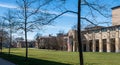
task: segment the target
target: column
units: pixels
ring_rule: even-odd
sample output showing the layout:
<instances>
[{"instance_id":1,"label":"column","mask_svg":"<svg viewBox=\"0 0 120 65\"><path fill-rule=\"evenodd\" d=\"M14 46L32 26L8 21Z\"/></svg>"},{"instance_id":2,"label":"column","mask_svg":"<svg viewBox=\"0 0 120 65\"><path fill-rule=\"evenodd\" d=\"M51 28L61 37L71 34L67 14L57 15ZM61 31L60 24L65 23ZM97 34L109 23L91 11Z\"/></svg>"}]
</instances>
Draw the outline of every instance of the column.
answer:
<instances>
[{"instance_id":1,"label":"column","mask_svg":"<svg viewBox=\"0 0 120 65\"><path fill-rule=\"evenodd\" d=\"M111 52L111 48L110 37L110 31L108 29L107 34L107 52Z\"/></svg>"},{"instance_id":2,"label":"column","mask_svg":"<svg viewBox=\"0 0 120 65\"><path fill-rule=\"evenodd\" d=\"M86 40L86 51L89 52L90 50L89 44L89 40Z\"/></svg>"},{"instance_id":3,"label":"column","mask_svg":"<svg viewBox=\"0 0 120 65\"><path fill-rule=\"evenodd\" d=\"M89 52L90 51L89 40L89 34L87 32L87 36L88 38L86 40L86 51Z\"/></svg>"},{"instance_id":4,"label":"column","mask_svg":"<svg viewBox=\"0 0 120 65\"><path fill-rule=\"evenodd\" d=\"M40 39L38 38L37 37L36 44L36 48L39 48Z\"/></svg>"},{"instance_id":5,"label":"column","mask_svg":"<svg viewBox=\"0 0 120 65\"><path fill-rule=\"evenodd\" d=\"M82 39L82 50L84 53L84 41Z\"/></svg>"},{"instance_id":6,"label":"column","mask_svg":"<svg viewBox=\"0 0 120 65\"><path fill-rule=\"evenodd\" d=\"M102 36L102 32L100 30L100 34L99 43L99 52L103 52L103 47Z\"/></svg>"},{"instance_id":7,"label":"column","mask_svg":"<svg viewBox=\"0 0 120 65\"><path fill-rule=\"evenodd\" d=\"M76 34L77 34L75 30L73 33L73 52L77 51L76 50L76 39L77 41Z\"/></svg>"},{"instance_id":8,"label":"column","mask_svg":"<svg viewBox=\"0 0 120 65\"><path fill-rule=\"evenodd\" d=\"M36 48L38 48L38 40L36 40L35 45Z\"/></svg>"},{"instance_id":9,"label":"column","mask_svg":"<svg viewBox=\"0 0 120 65\"><path fill-rule=\"evenodd\" d=\"M75 44L76 46L74 39L73 41L73 52L75 52L75 46L76 48Z\"/></svg>"},{"instance_id":10,"label":"column","mask_svg":"<svg viewBox=\"0 0 120 65\"><path fill-rule=\"evenodd\" d=\"M93 38L92 43L93 43L92 47L93 47L92 51L95 52L96 51L96 47L95 38L95 33L93 32L92 36Z\"/></svg>"},{"instance_id":11,"label":"column","mask_svg":"<svg viewBox=\"0 0 120 65\"><path fill-rule=\"evenodd\" d=\"M17 49L19 47L18 42L17 40Z\"/></svg>"},{"instance_id":12,"label":"column","mask_svg":"<svg viewBox=\"0 0 120 65\"><path fill-rule=\"evenodd\" d=\"M119 31L120 30L116 29L116 33L115 40L115 52L120 52L120 49L119 44L120 46L119 39Z\"/></svg>"},{"instance_id":13,"label":"column","mask_svg":"<svg viewBox=\"0 0 120 65\"><path fill-rule=\"evenodd\" d=\"M38 47L39 49L40 47L41 42L43 44L44 43L42 38L39 38L37 43ZM45 46L45 45L44 44L44 46Z\"/></svg>"},{"instance_id":14,"label":"column","mask_svg":"<svg viewBox=\"0 0 120 65\"><path fill-rule=\"evenodd\" d=\"M79 51L78 46L78 41L76 41L76 51L78 52Z\"/></svg>"},{"instance_id":15,"label":"column","mask_svg":"<svg viewBox=\"0 0 120 65\"><path fill-rule=\"evenodd\" d=\"M68 36L67 44L68 48L68 52L72 51L71 50L70 41Z\"/></svg>"}]
</instances>

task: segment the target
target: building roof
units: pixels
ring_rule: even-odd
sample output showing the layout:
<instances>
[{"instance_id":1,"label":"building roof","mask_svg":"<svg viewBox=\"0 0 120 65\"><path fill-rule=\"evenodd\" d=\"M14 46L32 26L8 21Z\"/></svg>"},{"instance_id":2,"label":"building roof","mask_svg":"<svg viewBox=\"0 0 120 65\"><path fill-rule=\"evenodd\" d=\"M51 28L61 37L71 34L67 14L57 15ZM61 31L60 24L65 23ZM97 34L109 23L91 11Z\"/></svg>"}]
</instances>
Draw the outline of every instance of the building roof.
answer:
<instances>
[{"instance_id":1,"label":"building roof","mask_svg":"<svg viewBox=\"0 0 120 65\"><path fill-rule=\"evenodd\" d=\"M116 6L111 8L111 9L115 9L120 8L120 5Z\"/></svg>"},{"instance_id":2,"label":"building roof","mask_svg":"<svg viewBox=\"0 0 120 65\"><path fill-rule=\"evenodd\" d=\"M86 27L85 30L91 30L104 28L103 26L95 26L91 27Z\"/></svg>"},{"instance_id":3,"label":"building roof","mask_svg":"<svg viewBox=\"0 0 120 65\"><path fill-rule=\"evenodd\" d=\"M120 25L117 25L113 26L105 27L97 29L86 30L82 31L82 33L90 31L98 30L103 29L107 29L111 28L120 27Z\"/></svg>"}]
</instances>

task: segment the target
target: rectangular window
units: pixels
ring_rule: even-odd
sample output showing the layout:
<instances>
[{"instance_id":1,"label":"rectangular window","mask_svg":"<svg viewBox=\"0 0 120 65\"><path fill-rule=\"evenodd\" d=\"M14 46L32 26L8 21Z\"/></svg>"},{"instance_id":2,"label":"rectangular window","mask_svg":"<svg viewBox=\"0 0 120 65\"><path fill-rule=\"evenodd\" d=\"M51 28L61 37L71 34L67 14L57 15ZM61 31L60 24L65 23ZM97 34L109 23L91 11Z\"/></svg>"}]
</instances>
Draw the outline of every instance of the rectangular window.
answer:
<instances>
[{"instance_id":1,"label":"rectangular window","mask_svg":"<svg viewBox=\"0 0 120 65\"><path fill-rule=\"evenodd\" d=\"M100 32L99 28L98 30L95 30L95 33L99 33Z\"/></svg>"},{"instance_id":2,"label":"rectangular window","mask_svg":"<svg viewBox=\"0 0 120 65\"><path fill-rule=\"evenodd\" d=\"M102 28L102 32L107 32L107 28Z\"/></svg>"},{"instance_id":3,"label":"rectangular window","mask_svg":"<svg viewBox=\"0 0 120 65\"><path fill-rule=\"evenodd\" d=\"M112 28L109 28L110 31L115 31L115 27L110 27Z\"/></svg>"},{"instance_id":4,"label":"rectangular window","mask_svg":"<svg viewBox=\"0 0 120 65\"><path fill-rule=\"evenodd\" d=\"M118 30L120 30L120 26L119 25Z\"/></svg>"}]
</instances>

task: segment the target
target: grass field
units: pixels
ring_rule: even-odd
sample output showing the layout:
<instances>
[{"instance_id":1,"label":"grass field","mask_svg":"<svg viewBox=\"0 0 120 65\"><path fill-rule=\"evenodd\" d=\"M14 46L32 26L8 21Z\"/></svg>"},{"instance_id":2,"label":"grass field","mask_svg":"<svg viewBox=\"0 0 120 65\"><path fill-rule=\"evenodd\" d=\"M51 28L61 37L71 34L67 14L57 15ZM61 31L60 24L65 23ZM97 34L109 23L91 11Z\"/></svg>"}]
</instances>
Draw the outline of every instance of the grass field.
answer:
<instances>
[{"instance_id":1,"label":"grass field","mask_svg":"<svg viewBox=\"0 0 120 65\"><path fill-rule=\"evenodd\" d=\"M0 57L2 57L15 63L19 65L79 65L79 57L78 52L72 52L60 51L48 50L38 49L34 49L30 48L29 51L29 58L28 62L24 62L25 56L25 49L23 48L13 48L11 51L11 55L9 55L7 54L8 50L9 49L3 49L3 52L5 53L1 54L0 53ZM85 65L120 65L120 53L105 53L93 52L95 53L91 52L84 52L84 61Z\"/></svg>"}]
</instances>

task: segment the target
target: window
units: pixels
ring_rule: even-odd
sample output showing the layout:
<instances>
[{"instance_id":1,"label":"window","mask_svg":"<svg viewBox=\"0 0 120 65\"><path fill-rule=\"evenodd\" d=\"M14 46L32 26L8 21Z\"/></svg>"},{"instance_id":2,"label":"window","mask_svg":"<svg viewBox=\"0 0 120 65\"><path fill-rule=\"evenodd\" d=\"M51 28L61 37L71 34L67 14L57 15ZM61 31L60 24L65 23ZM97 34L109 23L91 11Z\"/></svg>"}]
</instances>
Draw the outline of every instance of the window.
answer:
<instances>
[{"instance_id":1,"label":"window","mask_svg":"<svg viewBox=\"0 0 120 65\"><path fill-rule=\"evenodd\" d=\"M110 31L115 31L115 27L110 27L112 28L109 28Z\"/></svg>"},{"instance_id":2,"label":"window","mask_svg":"<svg viewBox=\"0 0 120 65\"><path fill-rule=\"evenodd\" d=\"M102 28L102 32L107 32L107 28Z\"/></svg>"},{"instance_id":3,"label":"window","mask_svg":"<svg viewBox=\"0 0 120 65\"><path fill-rule=\"evenodd\" d=\"M95 33L99 33L100 30L95 30Z\"/></svg>"},{"instance_id":4,"label":"window","mask_svg":"<svg viewBox=\"0 0 120 65\"><path fill-rule=\"evenodd\" d=\"M118 30L120 30L120 26L119 25Z\"/></svg>"}]
</instances>

